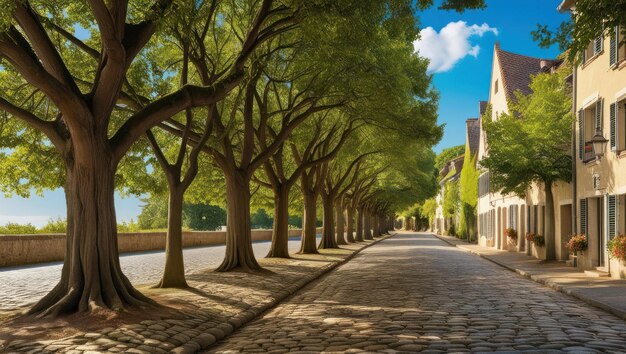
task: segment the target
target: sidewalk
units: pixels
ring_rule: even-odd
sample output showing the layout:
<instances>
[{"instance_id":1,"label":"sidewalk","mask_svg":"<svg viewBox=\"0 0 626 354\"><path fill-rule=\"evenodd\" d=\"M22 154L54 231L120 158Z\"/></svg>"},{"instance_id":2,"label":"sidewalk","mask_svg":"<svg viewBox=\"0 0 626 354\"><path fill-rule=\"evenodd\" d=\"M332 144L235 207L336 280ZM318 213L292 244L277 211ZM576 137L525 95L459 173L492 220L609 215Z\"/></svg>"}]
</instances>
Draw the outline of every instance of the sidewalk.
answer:
<instances>
[{"instance_id":1,"label":"sidewalk","mask_svg":"<svg viewBox=\"0 0 626 354\"><path fill-rule=\"evenodd\" d=\"M156 312L140 314L144 317L121 313L119 317L102 319L82 318L80 314L49 320L38 320L30 317L4 318L0 322L0 352L57 352L80 353L84 352L173 353L194 353L211 345L279 303L306 285L329 271L346 262L362 250L390 236L384 236L375 240L346 245L339 249L320 250L320 254L312 255L293 254L291 259L258 259L267 272L252 274L237 272L218 273L209 269L187 276L190 289L151 289L146 286L138 287L141 291L163 306Z\"/></svg>"},{"instance_id":2,"label":"sidewalk","mask_svg":"<svg viewBox=\"0 0 626 354\"><path fill-rule=\"evenodd\" d=\"M589 304L602 309L626 320L626 280L616 280L604 278L593 278L574 268L566 266L560 262L545 262L521 253L498 250L468 243L454 237L433 235L451 245L484 258L532 280L579 299Z\"/></svg>"}]
</instances>

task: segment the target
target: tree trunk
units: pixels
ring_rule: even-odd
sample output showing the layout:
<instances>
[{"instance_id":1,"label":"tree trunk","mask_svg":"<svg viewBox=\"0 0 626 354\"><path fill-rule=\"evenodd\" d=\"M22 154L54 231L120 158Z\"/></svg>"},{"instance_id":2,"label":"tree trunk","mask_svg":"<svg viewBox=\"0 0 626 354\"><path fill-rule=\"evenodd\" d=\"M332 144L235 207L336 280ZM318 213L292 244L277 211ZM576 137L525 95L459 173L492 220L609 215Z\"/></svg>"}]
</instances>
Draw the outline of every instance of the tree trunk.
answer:
<instances>
[{"instance_id":1,"label":"tree trunk","mask_svg":"<svg viewBox=\"0 0 626 354\"><path fill-rule=\"evenodd\" d=\"M364 231L363 238L366 240L373 240L372 232L371 227L371 216L368 211L363 212L364 223Z\"/></svg>"},{"instance_id":2,"label":"tree trunk","mask_svg":"<svg viewBox=\"0 0 626 354\"><path fill-rule=\"evenodd\" d=\"M352 206L348 205L347 210L347 228L346 232L347 242L351 243L355 243L354 232L354 209Z\"/></svg>"},{"instance_id":3,"label":"tree trunk","mask_svg":"<svg viewBox=\"0 0 626 354\"><path fill-rule=\"evenodd\" d=\"M285 184L283 184L274 189L274 214L273 231L271 247L267 257L270 258L289 258L289 251L288 247L289 237L289 222L288 218L289 206L289 193L290 187Z\"/></svg>"},{"instance_id":4,"label":"tree trunk","mask_svg":"<svg viewBox=\"0 0 626 354\"><path fill-rule=\"evenodd\" d=\"M378 215L372 215L373 227L373 237L379 237L381 236L379 219Z\"/></svg>"},{"instance_id":5,"label":"tree trunk","mask_svg":"<svg viewBox=\"0 0 626 354\"><path fill-rule=\"evenodd\" d=\"M226 188L227 214L226 249L225 256L223 263L215 270L220 271L229 271L235 269L240 269L247 272L263 270L257 262L252 247L251 227L250 218L250 179L239 171L232 171L225 174Z\"/></svg>"},{"instance_id":6,"label":"tree trunk","mask_svg":"<svg viewBox=\"0 0 626 354\"><path fill-rule=\"evenodd\" d=\"M555 233L555 219L554 202L552 186L552 182L544 182L545 188L546 213L545 218L545 228L546 234L544 235L545 239L546 253L546 260L556 260Z\"/></svg>"},{"instance_id":7,"label":"tree trunk","mask_svg":"<svg viewBox=\"0 0 626 354\"><path fill-rule=\"evenodd\" d=\"M325 195L323 198L323 233L321 241L318 248L323 249L338 248L338 246L335 237L334 212L334 197L331 193L331 195Z\"/></svg>"},{"instance_id":8,"label":"tree trunk","mask_svg":"<svg viewBox=\"0 0 626 354\"><path fill-rule=\"evenodd\" d=\"M155 287L162 288L184 288L188 287L185 278L182 239L182 221L184 190L180 184L175 185L170 183L169 187L168 222L168 226L166 238L165 261L165 265L163 275L160 281Z\"/></svg>"},{"instance_id":9,"label":"tree trunk","mask_svg":"<svg viewBox=\"0 0 626 354\"><path fill-rule=\"evenodd\" d=\"M364 240L364 229L363 231L364 225L364 210L363 208L359 208L357 212L356 221L357 226L356 230L356 234L355 238L356 242L363 242Z\"/></svg>"},{"instance_id":10,"label":"tree trunk","mask_svg":"<svg viewBox=\"0 0 626 354\"><path fill-rule=\"evenodd\" d=\"M104 309L119 311L129 306L143 307L156 304L134 288L120 269L117 240L117 225L114 201L114 177L116 168L111 161L111 153L105 141L97 145L94 137L91 149L81 151L80 160L73 154L66 156L66 185L65 189L67 208L67 236L65 258L60 281L55 288L30 309L29 314L35 314L41 317L53 317L65 313L93 311Z\"/></svg>"},{"instance_id":11,"label":"tree trunk","mask_svg":"<svg viewBox=\"0 0 626 354\"><path fill-rule=\"evenodd\" d=\"M304 207L303 230L300 253L303 254L314 254L318 253L316 245L317 229L316 225L317 219L317 196L313 193L303 191Z\"/></svg>"},{"instance_id":12,"label":"tree trunk","mask_svg":"<svg viewBox=\"0 0 626 354\"><path fill-rule=\"evenodd\" d=\"M337 245L348 245L344 236L345 228L345 222L343 204L342 199L338 199L340 200L335 201L336 223L336 239Z\"/></svg>"}]
</instances>

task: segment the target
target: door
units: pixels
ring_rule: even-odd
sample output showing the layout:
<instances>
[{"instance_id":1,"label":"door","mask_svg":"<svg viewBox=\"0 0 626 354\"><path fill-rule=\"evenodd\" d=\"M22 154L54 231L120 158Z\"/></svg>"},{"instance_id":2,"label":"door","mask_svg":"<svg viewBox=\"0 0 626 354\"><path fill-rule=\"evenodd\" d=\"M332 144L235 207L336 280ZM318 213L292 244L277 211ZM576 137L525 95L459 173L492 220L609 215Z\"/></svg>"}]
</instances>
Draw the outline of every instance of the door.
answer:
<instances>
[{"instance_id":1,"label":"door","mask_svg":"<svg viewBox=\"0 0 626 354\"><path fill-rule=\"evenodd\" d=\"M597 204L597 223L598 247L597 251L598 253L598 260L597 267L605 267L606 263L605 259L606 259L605 253L606 247L606 243L604 229L605 222L604 221L604 198L596 198Z\"/></svg>"}]
</instances>

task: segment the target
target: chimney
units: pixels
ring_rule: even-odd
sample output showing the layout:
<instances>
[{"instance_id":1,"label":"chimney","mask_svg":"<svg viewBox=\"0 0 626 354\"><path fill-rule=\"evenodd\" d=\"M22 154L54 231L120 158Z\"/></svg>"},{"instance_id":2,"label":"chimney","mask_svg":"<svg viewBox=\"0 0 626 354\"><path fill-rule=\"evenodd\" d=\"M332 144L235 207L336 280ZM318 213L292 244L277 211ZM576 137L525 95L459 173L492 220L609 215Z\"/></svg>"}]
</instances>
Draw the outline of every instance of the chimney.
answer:
<instances>
[{"instance_id":1,"label":"chimney","mask_svg":"<svg viewBox=\"0 0 626 354\"><path fill-rule=\"evenodd\" d=\"M552 62L548 60L544 59L541 59L540 63L540 67L541 71L545 72L546 71L552 66Z\"/></svg>"}]
</instances>

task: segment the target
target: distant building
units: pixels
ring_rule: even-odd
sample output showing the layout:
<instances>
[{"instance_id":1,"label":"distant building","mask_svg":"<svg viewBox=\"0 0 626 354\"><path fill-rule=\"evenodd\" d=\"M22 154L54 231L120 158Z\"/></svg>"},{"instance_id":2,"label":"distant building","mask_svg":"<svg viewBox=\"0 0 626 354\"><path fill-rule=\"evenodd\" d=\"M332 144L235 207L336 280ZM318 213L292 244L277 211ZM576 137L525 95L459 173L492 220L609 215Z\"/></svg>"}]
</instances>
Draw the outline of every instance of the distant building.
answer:
<instances>
[{"instance_id":1,"label":"distant building","mask_svg":"<svg viewBox=\"0 0 626 354\"><path fill-rule=\"evenodd\" d=\"M463 167L464 159L464 155L460 155L446 162L445 166L439 171L439 183L440 187L439 192L436 197L437 206L435 220L435 226L434 228L436 233L442 235L447 235L450 227L454 222L455 227L457 227L459 222L457 214L455 217L446 217L444 211L444 198L446 190L446 184L449 182L458 181Z\"/></svg>"}]
</instances>

